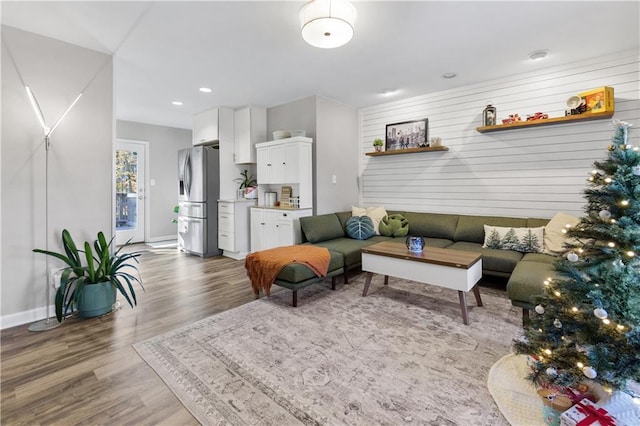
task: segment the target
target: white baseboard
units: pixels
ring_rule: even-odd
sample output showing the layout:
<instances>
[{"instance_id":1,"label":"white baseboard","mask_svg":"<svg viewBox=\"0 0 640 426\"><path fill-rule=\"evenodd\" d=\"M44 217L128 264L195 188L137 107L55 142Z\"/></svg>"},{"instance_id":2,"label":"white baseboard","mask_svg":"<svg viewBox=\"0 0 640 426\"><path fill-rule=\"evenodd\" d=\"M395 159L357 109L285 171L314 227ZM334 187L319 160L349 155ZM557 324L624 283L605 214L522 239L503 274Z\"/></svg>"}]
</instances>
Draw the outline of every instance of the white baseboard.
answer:
<instances>
[{"instance_id":1,"label":"white baseboard","mask_svg":"<svg viewBox=\"0 0 640 426\"><path fill-rule=\"evenodd\" d=\"M161 236L157 237L153 237L147 238L148 239L144 242L152 242L169 241L173 240L177 241L177 235L173 234L175 235Z\"/></svg>"},{"instance_id":2,"label":"white baseboard","mask_svg":"<svg viewBox=\"0 0 640 426\"><path fill-rule=\"evenodd\" d=\"M231 258L237 260L244 260L249 253L245 252L233 252L226 250L223 251L223 256Z\"/></svg>"},{"instance_id":3,"label":"white baseboard","mask_svg":"<svg viewBox=\"0 0 640 426\"><path fill-rule=\"evenodd\" d=\"M46 307L38 308L6 315L0 316L0 329L4 329L24 324L38 321L46 318L47 312ZM55 306L51 305L49 309L50 315L55 318Z\"/></svg>"}]
</instances>

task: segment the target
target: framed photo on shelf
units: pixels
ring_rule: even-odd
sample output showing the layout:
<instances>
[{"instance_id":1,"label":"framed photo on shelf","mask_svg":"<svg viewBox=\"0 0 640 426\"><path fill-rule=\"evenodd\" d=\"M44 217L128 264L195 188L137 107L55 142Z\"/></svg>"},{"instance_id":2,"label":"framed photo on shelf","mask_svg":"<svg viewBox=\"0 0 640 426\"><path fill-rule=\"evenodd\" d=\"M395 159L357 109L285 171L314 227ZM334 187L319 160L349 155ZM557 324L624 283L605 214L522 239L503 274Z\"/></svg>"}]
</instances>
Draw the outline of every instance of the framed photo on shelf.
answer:
<instances>
[{"instance_id":1,"label":"framed photo on shelf","mask_svg":"<svg viewBox=\"0 0 640 426\"><path fill-rule=\"evenodd\" d=\"M386 135L385 150L388 151L415 148L428 147L428 118L418 120L408 121L386 125Z\"/></svg>"}]
</instances>

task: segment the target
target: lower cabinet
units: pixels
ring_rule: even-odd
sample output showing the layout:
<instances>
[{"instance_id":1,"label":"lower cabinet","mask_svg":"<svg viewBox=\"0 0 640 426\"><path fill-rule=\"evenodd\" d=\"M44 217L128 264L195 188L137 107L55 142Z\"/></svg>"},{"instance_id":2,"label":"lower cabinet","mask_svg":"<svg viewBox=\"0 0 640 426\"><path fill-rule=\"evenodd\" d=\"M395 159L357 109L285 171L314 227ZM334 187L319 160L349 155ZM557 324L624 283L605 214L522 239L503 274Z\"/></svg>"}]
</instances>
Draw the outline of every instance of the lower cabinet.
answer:
<instances>
[{"instance_id":1,"label":"lower cabinet","mask_svg":"<svg viewBox=\"0 0 640 426\"><path fill-rule=\"evenodd\" d=\"M251 252L264 250L276 247L299 244L301 241L301 234L299 218L312 215L312 209L292 210L286 210L271 208L257 208L251 208Z\"/></svg>"},{"instance_id":2,"label":"lower cabinet","mask_svg":"<svg viewBox=\"0 0 640 426\"><path fill-rule=\"evenodd\" d=\"M222 250L224 256L239 260L245 258L249 251L249 231L250 227L249 216L249 208L255 204L255 200L239 200L235 201L218 201L218 248Z\"/></svg>"}]
</instances>

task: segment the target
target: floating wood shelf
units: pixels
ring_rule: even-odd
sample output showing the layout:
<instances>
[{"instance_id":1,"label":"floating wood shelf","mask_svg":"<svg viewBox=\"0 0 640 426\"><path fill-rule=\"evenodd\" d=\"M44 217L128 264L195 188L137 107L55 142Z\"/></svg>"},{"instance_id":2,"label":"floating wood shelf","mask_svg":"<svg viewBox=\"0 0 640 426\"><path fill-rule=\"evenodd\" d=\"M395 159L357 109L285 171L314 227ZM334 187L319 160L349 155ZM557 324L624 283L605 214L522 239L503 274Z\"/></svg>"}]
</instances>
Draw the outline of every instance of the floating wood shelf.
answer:
<instances>
[{"instance_id":1,"label":"floating wood shelf","mask_svg":"<svg viewBox=\"0 0 640 426\"><path fill-rule=\"evenodd\" d=\"M581 121L587 121L611 118L614 114L612 110L611 112L595 113L587 113L579 115L575 115L530 121L521 121L508 124L489 126L483 126L476 129L479 133L484 133L522 128L547 125L558 124Z\"/></svg>"},{"instance_id":2,"label":"floating wood shelf","mask_svg":"<svg viewBox=\"0 0 640 426\"><path fill-rule=\"evenodd\" d=\"M444 151L448 151L450 148L443 146L437 147L413 148L402 149L389 151L375 152L367 152L366 155L369 156L381 156L390 155L407 154L423 152Z\"/></svg>"}]
</instances>

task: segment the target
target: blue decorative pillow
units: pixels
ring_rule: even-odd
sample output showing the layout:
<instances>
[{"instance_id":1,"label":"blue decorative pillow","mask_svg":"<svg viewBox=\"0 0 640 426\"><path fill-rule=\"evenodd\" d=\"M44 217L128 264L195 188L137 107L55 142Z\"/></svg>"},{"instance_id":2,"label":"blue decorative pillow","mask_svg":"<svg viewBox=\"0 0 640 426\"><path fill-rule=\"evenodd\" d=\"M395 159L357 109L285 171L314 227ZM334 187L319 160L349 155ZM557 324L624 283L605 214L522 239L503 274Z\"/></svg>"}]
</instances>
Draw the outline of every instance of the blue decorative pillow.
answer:
<instances>
[{"instance_id":1,"label":"blue decorative pillow","mask_svg":"<svg viewBox=\"0 0 640 426\"><path fill-rule=\"evenodd\" d=\"M374 225L371 219L367 216L354 216L347 220L346 225L346 231L349 236L354 239L361 240L365 240L375 235L375 230Z\"/></svg>"}]
</instances>

